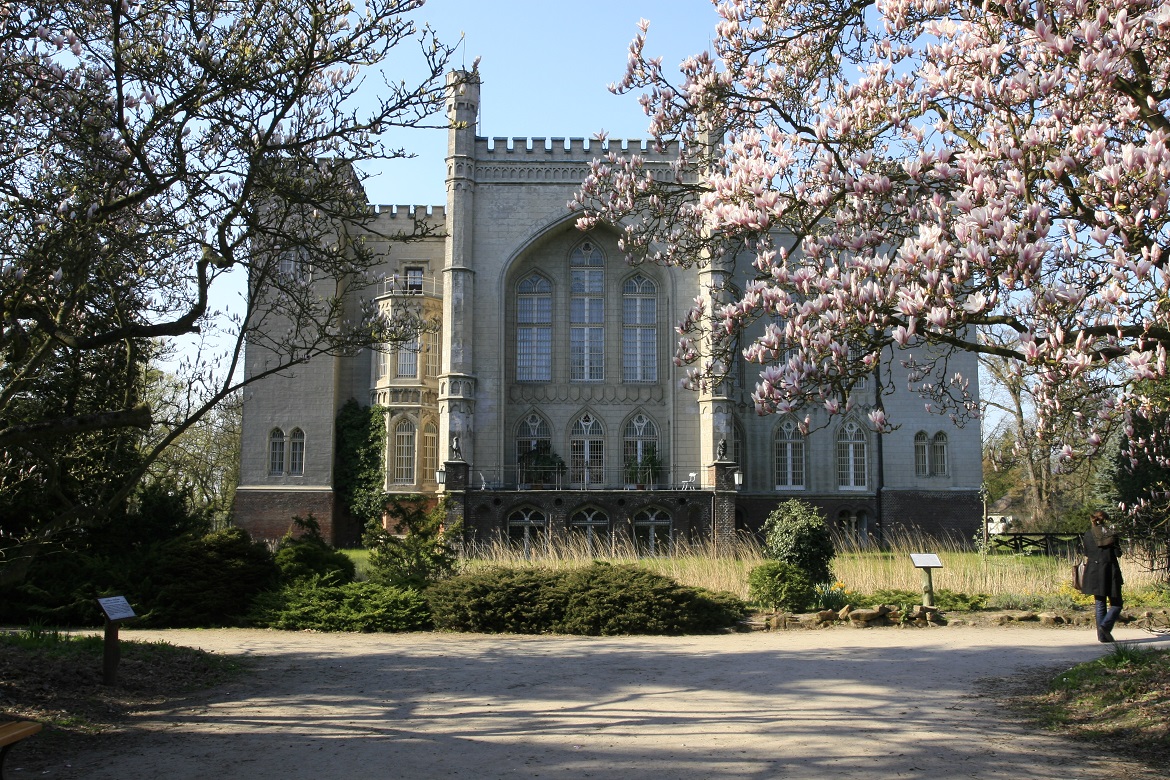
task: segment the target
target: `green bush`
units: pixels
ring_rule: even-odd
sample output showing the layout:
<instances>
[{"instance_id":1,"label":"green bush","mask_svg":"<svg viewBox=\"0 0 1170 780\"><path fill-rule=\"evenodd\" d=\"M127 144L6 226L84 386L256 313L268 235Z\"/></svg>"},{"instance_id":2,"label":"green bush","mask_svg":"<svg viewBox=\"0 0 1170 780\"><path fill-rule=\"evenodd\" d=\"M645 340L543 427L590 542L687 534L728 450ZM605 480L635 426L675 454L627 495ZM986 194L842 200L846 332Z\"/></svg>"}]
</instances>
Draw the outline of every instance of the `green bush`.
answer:
<instances>
[{"instance_id":1,"label":"green bush","mask_svg":"<svg viewBox=\"0 0 1170 780\"><path fill-rule=\"evenodd\" d=\"M141 602L146 609L135 625L162 627L205 627L231 625L248 611L255 596L275 584L280 574L272 555L264 544L255 542L241 529L230 528L198 538L178 539L162 548L156 560L154 581L141 583L140 593L154 592L153 598L143 597Z\"/></svg>"},{"instance_id":2,"label":"green bush","mask_svg":"<svg viewBox=\"0 0 1170 780\"><path fill-rule=\"evenodd\" d=\"M744 604L730 594L714 594L708 591L683 586L665 576L632 566L617 566L596 562L591 566L567 573L564 584L568 596L563 619L553 630L559 633L595 635L644 634L675 634L708 632L732 625L744 615Z\"/></svg>"},{"instance_id":3,"label":"green bush","mask_svg":"<svg viewBox=\"0 0 1170 780\"><path fill-rule=\"evenodd\" d=\"M791 499L781 503L767 518L763 527L765 539L764 547L767 557L795 566L803 570L812 584L832 582L831 562L835 555L831 534L823 518L813 506L796 499Z\"/></svg>"},{"instance_id":4,"label":"green bush","mask_svg":"<svg viewBox=\"0 0 1170 780\"><path fill-rule=\"evenodd\" d=\"M768 561L751 569L748 579L750 599L762 607L776 611L801 612L813 604L815 596L814 588L804 571L795 565L781 561Z\"/></svg>"},{"instance_id":5,"label":"green bush","mask_svg":"<svg viewBox=\"0 0 1170 780\"><path fill-rule=\"evenodd\" d=\"M319 579L299 579L278 590L267 592L258 596L248 617L250 625L288 630L344 631L353 632L397 632L429 629L431 625L429 610L423 596L416 591L383 586L367 582L352 582L338 585Z\"/></svg>"},{"instance_id":6,"label":"green bush","mask_svg":"<svg viewBox=\"0 0 1170 780\"><path fill-rule=\"evenodd\" d=\"M561 577L556 573L540 569L515 569L494 567L453 577L433 585L426 592L435 628L445 630L490 633L502 632L528 634L548 633L563 617L567 595L561 587Z\"/></svg>"},{"instance_id":7,"label":"green bush","mask_svg":"<svg viewBox=\"0 0 1170 780\"><path fill-rule=\"evenodd\" d=\"M275 561L285 582L290 582L303 579L319 578L335 584L350 582L354 579L356 571L355 564L346 554L333 548L321 537L318 524L313 515L303 518L294 515L293 523L302 533L295 537L291 532L282 539L275 555Z\"/></svg>"},{"instance_id":8,"label":"green bush","mask_svg":"<svg viewBox=\"0 0 1170 780\"><path fill-rule=\"evenodd\" d=\"M427 594L436 628L456 631L534 633L569 633L591 635L637 634L675 634L710 631L730 626L745 615L744 603L732 595L681 586L668 578L637 567L596 563L578 570L556 572L537 569L510 569L499 567L456 576L430 587Z\"/></svg>"},{"instance_id":9,"label":"green bush","mask_svg":"<svg viewBox=\"0 0 1170 780\"><path fill-rule=\"evenodd\" d=\"M445 528L446 509L442 501L427 512L423 497L407 495L389 496L386 512L396 533L392 534L383 528L381 516L367 526L365 542L370 551L366 576L370 581L398 587L422 590L431 584L450 576L455 572L458 561L457 555L450 542L460 534L460 528Z\"/></svg>"}]
</instances>

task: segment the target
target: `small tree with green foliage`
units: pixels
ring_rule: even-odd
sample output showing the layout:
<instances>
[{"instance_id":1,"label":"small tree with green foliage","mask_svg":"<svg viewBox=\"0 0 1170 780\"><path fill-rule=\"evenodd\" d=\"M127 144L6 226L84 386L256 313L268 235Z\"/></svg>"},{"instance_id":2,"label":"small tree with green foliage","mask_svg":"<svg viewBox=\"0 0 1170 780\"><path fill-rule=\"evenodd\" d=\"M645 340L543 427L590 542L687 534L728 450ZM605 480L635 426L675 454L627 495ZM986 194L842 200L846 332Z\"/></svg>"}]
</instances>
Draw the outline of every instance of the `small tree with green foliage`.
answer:
<instances>
[{"instance_id":1,"label":"small tree with green foliage","mask_svg":"<svg viewBox=\"0 0 1170 780\"><path fill-rule=\"evenodd\" d=\"M815 590L806 573L799 566L773 559L757 566L750 571L748 580L750 600L761 606L774 611L800 612L812 605L816 595Z\"/></svg>"},{"instance_id":2,"label":"small tree with green foliage","mask_svg":"<svg viewBox=\"0 0 1170 780\"><path fill-rule=\"evenodd\" d=\"M368 524L364 545L370 550L368 574L369 581L397 587L421 589L454 573L457 565L457 553L450 543L461 533L461 528L448 528L444 526L446 512L444 503L440 502L428 511L425 498L414 495L390 495L386 511L390 527L389 531L383 524L381 518Z\"/></svg>"},{"instance_id":3,"label":"small tree with green foliage","mask_svg":"<svg viewBox=\"0 0 1170 780\"><path fill-rule=\"evenodd\" d=\"M343 553L331 547L321 536L319 524L310 513L307 517L293 516L293 524L299 533L291 531L281 540L275 556L276 563L280 567L283 579L287 582L312 578L317 578L335 585L351 582L356 574L354 562Z\"/></svg>"},{"instance_id":4,"label":"small tree with green foliage","mask_svg":"<svg viewBox=\"0 0 1170 780\"><path fill-rule=\"evenodd\" d=\"M791 499L781 503L768 517L763 527L765 538L765 553L769 558L796 566L804 572L813 585L832 581L831 562L835 555L835 551L830 533L824 519L816 508L800 500Z\"/></svg>"}]
</instances>

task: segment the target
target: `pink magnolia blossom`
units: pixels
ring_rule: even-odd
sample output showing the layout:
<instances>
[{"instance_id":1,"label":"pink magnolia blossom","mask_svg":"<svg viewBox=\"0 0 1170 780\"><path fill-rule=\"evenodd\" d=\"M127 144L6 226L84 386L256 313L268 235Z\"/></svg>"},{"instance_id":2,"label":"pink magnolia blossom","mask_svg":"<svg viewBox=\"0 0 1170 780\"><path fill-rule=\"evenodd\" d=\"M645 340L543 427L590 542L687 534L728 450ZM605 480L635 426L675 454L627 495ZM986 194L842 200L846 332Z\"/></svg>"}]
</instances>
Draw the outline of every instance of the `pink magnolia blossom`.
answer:
<instances>
[{"instance_id":1,"label":"pink magnolia blossom","mask_svg":"<svg viewBox=\"0 0 1170 780\"><path fill-rule=\"evenodd\" d=\"M1170 97L1170 11L1162 0L1053 0L1049 3L897 0L863 4L729 0L716 5L721 19L709 51L684 60L676 77L644 54L649 24L641 23L619 91L646 90L642 103L656 143L681 141L673 177L652 178L635 158L598 160L575 200L583 226L605 221L623 230L622 245L630 258L685 265L741 256L756 276L731 317L697 310L683 323L697 365L732 365L711 356L738 347L761 371L754 399L760 412L816 406L841 413L852 386L875 370L867 355L902 364L932 411L964 419L975 413L967 376L956 382L947 369L948 357L959 351L991 354L1025 365L1046 384L1036 411L1040 429L1054 429L1057 417L1072 419L1078 435L1068 456L1091 447L1120 416L1152 412L1152 396L1135 393L1133 380L1165 381L1170 329ZM783 332L753 325L764 316L785 318ZM699 369L691 378L696 385L718 381Z\"/></svg>"}]
</instances>

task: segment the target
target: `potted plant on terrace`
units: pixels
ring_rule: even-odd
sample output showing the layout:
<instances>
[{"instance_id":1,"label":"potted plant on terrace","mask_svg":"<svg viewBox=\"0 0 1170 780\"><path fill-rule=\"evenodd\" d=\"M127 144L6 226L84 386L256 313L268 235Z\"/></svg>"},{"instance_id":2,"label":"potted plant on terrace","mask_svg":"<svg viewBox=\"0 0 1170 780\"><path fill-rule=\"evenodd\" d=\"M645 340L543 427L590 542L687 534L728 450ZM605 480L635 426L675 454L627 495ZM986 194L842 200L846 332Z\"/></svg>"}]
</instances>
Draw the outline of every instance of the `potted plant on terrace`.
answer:
<instances>
[{"instance_id":1,"label":"potted plant on terrace","mask_svg":"<svg viewBox=\"0 0 1170 780\"><path fill-rule=\"evenodd\" d=\"M640 459L632 457L627 459L625 466L627 483L644 490L647 485L653 487L657 482L663 470L663 465L657 454L655 447L651 445L644 449Z\"/></svg>"},{"instance_id":2,"label":"potted plant on terrace","mask_svg":"<svg viewBox=\"0 0 1170 780\"><path fill-rule=\"evenodd\" d=\"M531 484L533 489L543 489L546 484L556 485L567 469L565 462L560 456L551 449L551 445L545 442L541 442L534 448L520 455L518 459L520 482Z\"/></svg>"}]
</instances>

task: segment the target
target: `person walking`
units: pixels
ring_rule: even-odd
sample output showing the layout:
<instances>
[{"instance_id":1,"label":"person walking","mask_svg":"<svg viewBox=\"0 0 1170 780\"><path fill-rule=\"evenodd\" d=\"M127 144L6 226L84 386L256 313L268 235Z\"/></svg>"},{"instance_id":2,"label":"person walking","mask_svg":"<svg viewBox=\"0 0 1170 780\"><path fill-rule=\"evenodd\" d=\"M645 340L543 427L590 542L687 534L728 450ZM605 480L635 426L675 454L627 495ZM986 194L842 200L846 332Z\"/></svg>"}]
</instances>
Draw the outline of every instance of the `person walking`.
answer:
<instances>
[{"instance_id":1,"label":"person walking","mask_svg":"<svg viewBox=\"0 0 1170 780\"><path fill-rule=\"evenodd\" d=\"M1084 534L1083 545L1087 561L1081 588L1081 593L1094 596L1097 636L1099 642L1114 642L1111 632L1122 610L1122 588L1123 580L1118 558L1120 551L1116 530L1105 512L1097 511L1091 516L1089 530Z\"/></svg>"}]
</instances>

